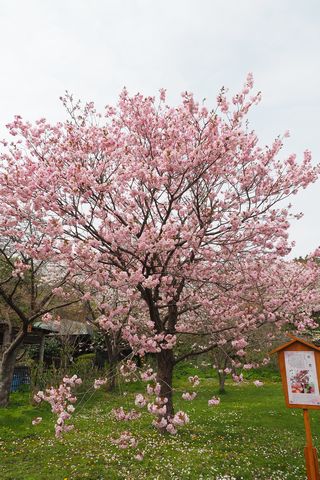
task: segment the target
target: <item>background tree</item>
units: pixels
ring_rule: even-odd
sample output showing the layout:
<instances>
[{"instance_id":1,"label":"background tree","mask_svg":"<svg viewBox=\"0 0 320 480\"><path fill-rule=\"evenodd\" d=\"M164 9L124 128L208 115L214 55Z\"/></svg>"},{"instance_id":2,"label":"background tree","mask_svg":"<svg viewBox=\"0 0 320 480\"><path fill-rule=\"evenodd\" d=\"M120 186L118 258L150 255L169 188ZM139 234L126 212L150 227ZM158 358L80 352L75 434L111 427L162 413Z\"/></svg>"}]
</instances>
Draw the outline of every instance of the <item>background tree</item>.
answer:
<instances>
[{"instance_id":1,"label":"background tree","mask_svg":"<svg viewBox=\"0 0 320 480\"><path fill-rule=\"evenodd\" d=\"M10 193L10 202L6 202L6 186L4 182L1 187L0 200L1 219L0 224L0 310L4 317L4 335L0 361L0 408L8 404L15 363L19 351L28 333L28 328L41 319L51 318L52 314L59 308L69 305L76 300L68 294L62 294L62 289L65 285L69 276L68 270L56 278L51 278L51 283L47 283L48 271L52 262L52 254L48 256L48 244L42 233L40 234L36 229L36 224L29 213L25 211L19 220L17 213L20 209L17 201L15 211Z\"/></svg>"}]
</instances>

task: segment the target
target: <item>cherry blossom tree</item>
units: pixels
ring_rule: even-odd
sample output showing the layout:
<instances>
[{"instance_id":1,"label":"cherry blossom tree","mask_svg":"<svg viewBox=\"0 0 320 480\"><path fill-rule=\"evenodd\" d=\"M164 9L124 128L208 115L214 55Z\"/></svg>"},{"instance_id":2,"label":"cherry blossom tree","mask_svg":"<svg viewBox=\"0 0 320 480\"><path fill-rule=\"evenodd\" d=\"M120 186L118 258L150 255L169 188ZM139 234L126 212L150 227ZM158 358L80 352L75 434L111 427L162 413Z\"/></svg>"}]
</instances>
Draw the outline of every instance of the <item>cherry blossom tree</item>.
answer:
<instances>
[{"instance_id":1,"label":"cherry blossom tree","mask_svg":"<svg viewBox=\"0 0 320 480\"><path fill-rule=\"evenodd\" d=\"M282 268L281 258L290 252L291 244L287 241L291 206L283 207L287 199L316 180L319 170L312 166L310 152L305 151L301 164L293 154L281 159L282 137L277 137L269 147L261 147L255 132L249 129L246 117L251 107L259 102L260 94L252 94L253 84L252 75L248 75L245 85L240 92L229 99L224 88L219 92L215 109L209 111L204 104L197 103L191 93L183 92L181 105L173 107L166 105L166 92L161 89L159 100L139 94L132 97L123 89L117 107L106 107L104 114L98 114L92 102L82 107L69 96L63 99L71 120L51 126L42 118L34 126L18 117L9 125L9 133L19 139L3 157L9 179L13 168L18 164L22 187L15 185L12 191L27 209L31 209L46 239L58 231L62 241L54 246L68 259L70 269L87 273L88 283L98 290L108 284L126 297L127 307L141 312L142 330L137 316L130 317L122 335L138 353L153 352L157 359L157 379L161 387L160 396L167 398L166 414L173 416L172 377L175 364L187 357L208 351L223 341L237 341L241 351L243 330L258 327L267 322L273 322L279 326L291 321L303 324L308 321L308 288L296 300L303 300L303 308L294 302L295 282L283 291L282 301L267 290L275 291L272 280ZM183 351L178 342L189 334L200 336L205 325L204 335L210 334L212 341ZM252 289L252 278L259 285L259 289Z\"/></svg>"}]
</instances>

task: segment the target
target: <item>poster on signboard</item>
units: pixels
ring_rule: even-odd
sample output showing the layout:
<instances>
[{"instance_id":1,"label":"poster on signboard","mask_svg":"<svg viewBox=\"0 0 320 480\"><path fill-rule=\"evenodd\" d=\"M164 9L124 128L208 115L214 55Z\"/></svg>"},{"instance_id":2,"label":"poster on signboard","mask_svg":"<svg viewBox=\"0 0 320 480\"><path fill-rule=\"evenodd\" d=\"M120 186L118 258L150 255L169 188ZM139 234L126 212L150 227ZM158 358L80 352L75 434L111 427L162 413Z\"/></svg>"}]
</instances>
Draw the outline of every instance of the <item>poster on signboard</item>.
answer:
<instances>
[{"instance_id":1,"label":"poster on signboard","mask_svg":"<svg viewBox=\"0 0 320 480\"><path fill-rule=\"evenodd\" d=\"M284 351L285 359L285 364L287 381L288 395L289 404L312 405L320 405L320 397L319 388L316 365L314 351Z\"/></svg>"}]
</instances>

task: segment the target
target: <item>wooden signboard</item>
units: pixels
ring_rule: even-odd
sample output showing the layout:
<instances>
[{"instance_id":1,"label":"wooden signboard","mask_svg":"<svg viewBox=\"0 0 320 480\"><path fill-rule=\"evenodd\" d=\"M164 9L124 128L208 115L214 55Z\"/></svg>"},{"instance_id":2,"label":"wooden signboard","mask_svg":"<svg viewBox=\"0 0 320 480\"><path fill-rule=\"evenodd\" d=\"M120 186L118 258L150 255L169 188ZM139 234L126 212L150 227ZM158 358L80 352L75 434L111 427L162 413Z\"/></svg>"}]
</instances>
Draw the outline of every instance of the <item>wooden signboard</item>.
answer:
<instances>
[{"instance_id":1,"label":"wooden signboard","mask_svg":"<svg viewBox=\"0 0 320 480\"><path fill-rule=\"evenodd\" d=\"M312 439L309 415L309 409L320 409L320 348L301 339L290 335L291 341L273 350L271 353L277 353L283 388L286 404L288 408L298 408L303 409L304 422L306 433L306 439L305 456L308 480L320 480L317 452L312 443Z\"/></svg>"}]
</instances>

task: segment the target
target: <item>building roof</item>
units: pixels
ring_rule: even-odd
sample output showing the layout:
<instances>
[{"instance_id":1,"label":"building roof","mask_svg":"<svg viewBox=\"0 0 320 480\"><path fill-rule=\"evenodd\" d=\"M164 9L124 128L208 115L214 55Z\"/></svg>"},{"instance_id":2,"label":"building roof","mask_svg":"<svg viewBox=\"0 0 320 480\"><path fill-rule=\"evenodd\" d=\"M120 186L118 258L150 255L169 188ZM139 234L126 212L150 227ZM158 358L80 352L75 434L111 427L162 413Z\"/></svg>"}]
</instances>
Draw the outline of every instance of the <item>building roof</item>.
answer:
<instances>
[{"instance_id":1,"label":"building roof","mask_svg":"<svg viewBox=\"0 0 320 480\"><path fill-rule=\"evenodd\" d=\"M290 334L287 335L292 338L292 340L286 343L279 346L270 352L270 354L274 354L275 353L286 349L291 345L297 342L309 347L317 351L320 351L320 348L318 347L313 343L308 342L300 338L294 336Z\"/></svg>"},{"instance_id":2,"label":"building roof","mask_svg":"<svg viewBox=\"0 0 320 480\"><path fill-rule=\"evenodd\" d=\"M66 319L62 319L58 322L54 321L41 322L41 321L33 323L34 328L43 330L54 333L58 333L61 335L92 335L93 331L92 326L86 323L68 320Z\"/></svg>"}]
</instances>

